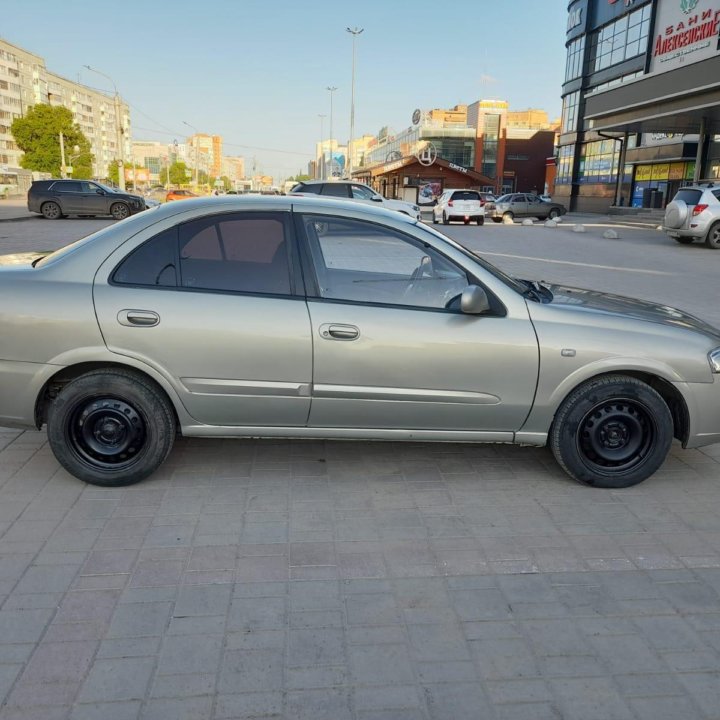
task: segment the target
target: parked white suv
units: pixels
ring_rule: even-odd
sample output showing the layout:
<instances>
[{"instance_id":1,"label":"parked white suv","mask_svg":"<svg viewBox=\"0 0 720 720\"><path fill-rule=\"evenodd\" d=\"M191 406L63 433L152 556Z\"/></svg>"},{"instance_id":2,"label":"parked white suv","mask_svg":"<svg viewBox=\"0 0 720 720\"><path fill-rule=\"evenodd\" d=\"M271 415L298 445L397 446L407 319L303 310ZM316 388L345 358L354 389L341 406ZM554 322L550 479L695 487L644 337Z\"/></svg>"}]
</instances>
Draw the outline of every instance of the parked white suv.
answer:
<instances>
[{"instance_id":1,"label":"parked white suv","mask_svg":"<svg viewBox=\"0 0 720 720\"><path fill-rule=\"evenodd\" d=\"M421 218L419 206L405 201L390 199L384 197L365 184L351 181L313 181L309 180L300 182L290 190L289 195L318 195L362 202L370 204L374 204L403 213L419 221Z\"/></svg>"},{"instance_id":2,"label":"parked white suv","mask_svg":"<svg viewBox=\"0 0 720 720\"><path fill-rule=\"evenodd\" d=\"M696 240L704 240L707 246L713 249L720 249L720 185L709 182L681 188L666 208L663 224L663 230L671 237L681 244L689 244Z\"/></svg>"},{"instance_id":3,"label":"parked white suv","mask_svg":"<svg viewBox=\"0 0 720 720\"><path fill-rule=\"evenodd\" d=\"M485 202L479 191L463 189L446 189L438 199L436 204L433 208L433 223L437 224L441 221L446 225L453 220L460 220L466 224L474 220L479 225L483 225L485 218Z\"/></svg>"}]
</instances>

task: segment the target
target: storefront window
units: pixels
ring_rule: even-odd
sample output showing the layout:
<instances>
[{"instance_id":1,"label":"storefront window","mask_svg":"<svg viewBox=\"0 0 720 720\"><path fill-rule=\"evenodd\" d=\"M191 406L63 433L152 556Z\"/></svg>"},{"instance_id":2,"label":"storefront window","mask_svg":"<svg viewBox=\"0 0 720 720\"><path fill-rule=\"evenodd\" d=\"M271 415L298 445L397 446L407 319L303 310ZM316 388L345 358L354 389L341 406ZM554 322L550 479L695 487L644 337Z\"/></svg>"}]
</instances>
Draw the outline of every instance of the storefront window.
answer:
<instances>
[{"instance_id":1,"label":"storefront window","mask_svg":"<svg viewBox=\"0 0 720 720\"><path fill-rule=\"evenodd\" d=\"M570 184L572 181L572 169L574 157L574 146L571 145L559 147L557 172L556 175L555 184Z\"/></svg>"},{"instance_id":2,"label":"storefront window","mask_svg":"<svg viewBox=\"0 0 720 720\"><path fill-rule=\"evenodd\" d=\"M500 123L500 115L486 115L484 121L484 135L482 153L482 174L490 178L496 177L497 173L497 162L498 142Z\"/></svg>"},{"instance_id":3,"label":"storefront window","mask_svg":"<svg viewBox=\"0 0 720 720\"><path fill-rule=\"evenodd\" d=\"M578 174L578 183L609 183L614 181L617 176L617 171L619 159L618 144L612 140L604 140L585 144L582 148L580 158Z\"/></svg>"},{"instance_id":4,"label":"storefront window","mask_svg":"<svg viewBox=\"0 0 720 720\"><path fill-rule=\"evenodd\" d=\"M643 7L607 25L591 35L590 46L590 63L592 73L631 58L644 53L647 46L652 4L648 4Z\"/></svg>"}]
</instances>

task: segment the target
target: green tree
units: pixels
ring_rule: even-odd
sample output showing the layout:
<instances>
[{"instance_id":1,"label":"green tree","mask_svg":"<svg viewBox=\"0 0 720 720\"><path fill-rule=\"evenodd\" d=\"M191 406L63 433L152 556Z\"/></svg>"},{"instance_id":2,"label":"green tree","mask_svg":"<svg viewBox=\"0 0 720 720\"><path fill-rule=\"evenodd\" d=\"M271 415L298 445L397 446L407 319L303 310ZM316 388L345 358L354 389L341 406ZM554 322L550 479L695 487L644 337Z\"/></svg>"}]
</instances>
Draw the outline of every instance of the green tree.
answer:
<instances>
[{"instance_id":1,"label":"green tree","mask_svg":"<svg viewBox=\"0 0 720 720\"><path fill-rule=\"evenodd\" d=\"M108 163L108 170L107 174L108 178L115 186L119 186L119 161L114 159ZM124 164L124 168L133 168L132 163L126 162Z\"/></svg>"},{"instance_id":2,"label":"green tree","mask_svg":"<svg viewBox=\"0 0 720 720\"><path fill-rule=\"evenodd\" d=\"M170 179L170 183L173 185L179 185L188 184L191 178L187 176L188 167L184 162L178 161L171 164L169 173ZM167 179L167 170L163 175L163 179Z\"/></svg>"},{"instance_id":3,"label":"green tree","mask_svg":"<svg viewBox=\"0 0 720 720\"><path fill-rule=\"evenodd\" d=\"M309 180L313 178L309 175L305 174L299 174L295 176L287 178L288 181L294 181L299 182Z\"/></svg>"},{"instance_id":4,"label":"green tree","mask_svg":"<svg viewBox=\"0 0 720 720\"><path fill-rule=\"evenodd\" d=\"M74 178L88 178L92 176L92 168L93 156L90 150L90 143L73 119L71 111L64 107L55 107L45 104L39 104L29 108L24 117L15 119L11 127L11 132L18 146L24 153L20 161L21 167L31 170L50 173L54 177L61 177L61 155L59 134L63 132L65 149L66 165L72 164Z\"/></svg>"}]
</instances>

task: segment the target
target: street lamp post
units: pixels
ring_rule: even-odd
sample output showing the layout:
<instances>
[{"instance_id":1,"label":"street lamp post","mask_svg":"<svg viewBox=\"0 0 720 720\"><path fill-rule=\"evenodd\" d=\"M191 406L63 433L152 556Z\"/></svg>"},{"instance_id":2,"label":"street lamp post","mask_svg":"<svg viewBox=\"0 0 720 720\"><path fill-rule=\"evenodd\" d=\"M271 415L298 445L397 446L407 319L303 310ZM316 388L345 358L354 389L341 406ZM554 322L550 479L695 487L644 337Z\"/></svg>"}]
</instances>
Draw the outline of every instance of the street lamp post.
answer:
<instances>
[{"instance_id":1,"label":"street lamp post","mask_svg":"<svg viewBox=\"0 0 720 720\"><path fill-rule=\"evenodd\" d=\"M350 123L350 136L348 144L348 175L351 179L352 174L353 158L354 123L354 106L355 84L355 42L358 35L362 33L364 29L355 27L355 28L346 27L346 31L352 35L352 64L351 87L351 100Z\"/></svg>"},{"instance_id":2,"label":"street lamp post","mask_svg":"<svg viewBox=\"0 0 720 720\"><path fill-rule=\"evenodd\" d=\"M318 161L318 167L316 170L316 175L318 179L324 179L322 170L324 167L324 129L323 131L325 114L317 114L320 119L320 155L323 160L322 167Z\"/></svg>"},{"instance_id":3,"label":"street lamp post","mask_svg":"<svg viewBox=\"0 0 720 720\"><path fill-rule=\"evenodd\" d=\"M198 185L198 174L199 158L198 137L199 131L194 126L190 124L185 121L182 121L185 125L191 128L195 132L194 153L194 183L196 190Z\"/></svg>"},{"instance_id":4,"label":"street lamp post","mask_svg":"<svg viewBox=\"0 0 720 720\"><path fill-rule=\"evenodd\" d=\"M114 88L114 100L116 127L116 142L118 146L119 157L118 162L118 183L120 190L125 191L124 160L124 131L122 125L122 121L120 109L120 96L114 81L110 76L88 65L84 65L85 68L108 79L112 84Z\"/></svg>"},{"instance_id":5,"label":"street lamp post","mask_svg":"<svg viewBox=\"0 0 720 720\"><path fill-rule=\"evenodd\" d=\"M333 94L338 88L334 86L329 86L326 88L330 94L330 110L329 129L330 161L330 177L332 177L333 161L333 153L332 149L333 137Z\"/></svg>"}]
</instances>

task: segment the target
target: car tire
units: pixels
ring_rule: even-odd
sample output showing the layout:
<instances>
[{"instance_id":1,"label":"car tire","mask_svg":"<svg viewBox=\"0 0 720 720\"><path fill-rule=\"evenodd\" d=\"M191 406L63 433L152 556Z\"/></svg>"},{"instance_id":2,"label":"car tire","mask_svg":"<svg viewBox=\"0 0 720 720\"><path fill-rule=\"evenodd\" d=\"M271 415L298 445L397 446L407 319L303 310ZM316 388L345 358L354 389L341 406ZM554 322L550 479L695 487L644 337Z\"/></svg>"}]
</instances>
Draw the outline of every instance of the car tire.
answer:
<instances>
[{"instance_id":1,"label":"car tire","mask_svg":"<svg viewBox=\"0 0 720 720\"><path fill-rule=\"evenodd\" d=\"M435 224L439 224L439 222L434 212L433 211L432 219L432 223Z\"/></svg>"},{"instance_id":2,"label":"car tire","mask_svg":"<svg viewBox=\"0 0 720 720\"><path fill-rule=\"evenodd\" d=\"M560 216L560 212L556 208L552 208L548 214L548 218L550 219L554 219Z\"/></svg>"},{"instance_id":3,"label":"car tire","mask_svg":"<svg viewBox=\"0 0 720 720\"><path fill-rule=\"evenodd\" d=\"M708 247L712 249L720 249L720 222L717 222L711 226L705 238L705 242Z\"/></svg>"},{"instance_id":4,"label":"car tire","mask_svg":"<svg viewBox=\"0 0 720 720\"><path fill-rule=\"evenodd\" d=\"M673 239L680 244L687 245L688 245L694 242L694 238L690 237L677 237Z\"/></svg>"},{"instance_id":5,"label":"car tire","mask_svg":"<svg viewBox=\"0 0 720 720\"><path fill-rule=\"evenodd\" d=\"M476 219L477 224L480 226L484 225L484 217L481 216Z\"/></svg>"},{"instance_id":6,"label":"car tire","mask_svg":"<svg viewBox=\"0 0 720 720\"><path fill-rule=\"evenodd\" d=\"M125 203L117 202L112 204L110 208L110 213L115 220L122 220L126 218L130 215L130 211L128 206Z\"/></svg>"},{"instance_id":7,"label":"car tire","mask_svg":"<svg viewBox=\"0 0 720 720\"><path fill-rule=\"evenodd\" d=\"M502 219L501 217L493 217L493 222L498 223L500 223Z\"/></svg>"},{"instance_id":8,"label":"car tire","mask_svg":"<svg viewBox=\"0 0 720 720\"><path fill-rule=\"evenodd\" d=\"M450 221L449 220L449 219L444 212L442 216L442 222L444 225L448 225Z\"/></svg>"},{"instance_id":9,"label":"car tire","mask_svg":"<svg viewBox=\"0 0 720 720\"><path fill-rule=\"evenodd\" d=\"M176 427L174 411L163 391L150 381L134 372L120 369L104 369L87 373L69 382L53 400L48 409L47 428L49 443L56 458L68 472L87 483L104 487L119 487L137 483L154 472L166 458L172 448Z\"/></svg>"},{"instance_id":10,"label":"car tire","mask_svg":"<svg viewBox=\"0 0 720 720\"><path fill-rule=\"evenodd\" d=\"M502 219L505 220L514 221L514 215L512 212L508 211L503 214Z\"/></svg>"},{"instance_id":11,"label":"car tire","mask_svg":"<svg viewBox=\"0 0 720 720\"><path fill-rule=\"evenodd\" d=\"M63 216L61 208L59 204L53 201L49 201L42 204L41 208L41 212L44 217L51 220L58 219L62 218Z\"/></svg>"},{"instance_id":12,"label":"car tire","mask_svg":"<svg viewBox=\"0 0 720 720\"><path fill-rule=\"evenodd\" d=\"M601 488L624 488L638 484L655 473L665 460L671 446L673 435L673 422L671 412L662 397L650 386L634 377L619 375L609 375L590 380L577 388L566 398L556 413L550 433L549 444L556 459L565 472L581 484Z\"/></svg>"}]
</instances>

